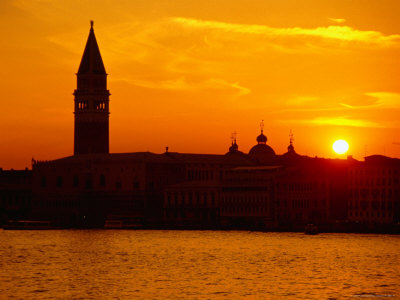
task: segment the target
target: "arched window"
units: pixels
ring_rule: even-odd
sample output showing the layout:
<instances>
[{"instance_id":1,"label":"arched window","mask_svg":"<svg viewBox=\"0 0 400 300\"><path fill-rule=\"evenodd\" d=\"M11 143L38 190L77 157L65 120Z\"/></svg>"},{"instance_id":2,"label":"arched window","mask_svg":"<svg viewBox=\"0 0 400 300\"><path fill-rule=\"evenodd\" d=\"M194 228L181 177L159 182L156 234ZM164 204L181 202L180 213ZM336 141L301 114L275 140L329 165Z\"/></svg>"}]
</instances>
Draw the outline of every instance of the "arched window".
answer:
<instances>
[{"instance_id":1,"label":"arched window","mask_svg":"<svg viewBox=\"0 0 400 300\"><path fill-rule=\"evenodd\" d=\"M138 189L140 186L139 182L137 178L136 177L133 183L133 187L134 189Z\"/></svg>"},{"instance_id":2,"label":"arched window","mask_svg":"<svg viewBox=\"0 0 400 300\"><path fill-rule=\"evenodd\" d=\"M43 188L47 187L47 180L45 176L42 176L41 181L41 187Z\"/></svg>"},{"instance_id":3,"label":"arched window","mask_svg":"<svg viewBox=\"0 0 400 300\"><path fill-rule=\"evenodd\" d=\"M87 180L86 178L85 185L86 190L87 189L91 189L92 187L92 181L89 177Z\"/></svg>"},{"instance_id":4,"label":"arched window","mask_svg":"<svg viewBox=\"0 0 400 300\"><path fill-rule=\"evenodd\" d=\"M79 178L76 174L73 178L73 185L74 187L78 187L79 185Z\"/></svg>"},{"instance_id":5,"label":"arched window","mask_svg":"<svg viewBox=\"0 0 400 300\"><path fill-rule=\"evenodd\" d=\"M116 182L116 188L117 190L121 190L122 188L122 183L120 180Z\"/></svg>"},{"instance_id":6,"label":"arched window","mask_svg":"<svg viewBox=\"0 0 400 300\"><path fill-rule=\"evenodd\" d=\"M106 179L104 174L100 175L100 185L101 187L105 187L106 185Z\"/></svg>"},{"instance_id":7,"label":"arched window","mask_svg":"<svg viewBox=\"0 0 400 300\"><path fill-rule=\"evenodd\" d=\"M58 187L62 187L63 183L62 176L57 176L56 181L56 186Z\"/></svg>"}]
</instances>

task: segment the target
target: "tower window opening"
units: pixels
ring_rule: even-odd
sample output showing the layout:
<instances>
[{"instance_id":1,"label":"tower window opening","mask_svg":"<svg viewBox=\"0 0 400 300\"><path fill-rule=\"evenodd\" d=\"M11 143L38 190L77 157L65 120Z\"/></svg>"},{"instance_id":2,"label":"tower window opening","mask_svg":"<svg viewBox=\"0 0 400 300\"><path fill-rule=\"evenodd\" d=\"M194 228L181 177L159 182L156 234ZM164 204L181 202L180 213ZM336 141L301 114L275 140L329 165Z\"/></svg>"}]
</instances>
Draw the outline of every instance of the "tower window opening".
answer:
<instances>
[{"instance_id":1,"label":"tower window opening","mask_svg":"<svg viewBox=\"0 0 400 300\"><path fill-rule=\"evenodd\" d=\"M88 101L79 101L78 104L78 109L80 110L87 109L88 107Z\"/></svg>"},{"instance_id":2,"label":"tower window opening","mask_svg":"<svg viewBox=\"0 0 400 300\"><path fill-rule=\"evenodd\" d=\"M95 105L96 110L104 110L105 108L105 103L101 101L97 101L96 100Z\"/></svg>"}]
</instances>

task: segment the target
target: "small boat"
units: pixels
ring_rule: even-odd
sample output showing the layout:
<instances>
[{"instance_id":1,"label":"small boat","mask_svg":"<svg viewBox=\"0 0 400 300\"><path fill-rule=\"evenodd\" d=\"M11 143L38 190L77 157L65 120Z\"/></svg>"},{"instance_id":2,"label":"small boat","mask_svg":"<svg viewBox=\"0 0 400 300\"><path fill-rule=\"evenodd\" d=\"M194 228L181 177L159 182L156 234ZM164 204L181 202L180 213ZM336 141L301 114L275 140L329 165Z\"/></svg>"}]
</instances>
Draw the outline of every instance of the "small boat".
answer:
<instances>
[{"instance_id":1,"label":"small boat","mask_svg":"<svg viewBox=\"0 0 400 300\"><path fill-rule=\"evenodd\" d=\"M318 227L314 224L307 224L305 227L304 233L308 235L314 235L318 234Z\"/></svg>"},{"instance_id":2,"label":"small boat","mask_svg":"<svg viewBox=\"0 0 400 300\"><path fill-rule=\"evenodd\" d=\"M6 230L41 230L56 229L53 225L52 227L51 221L39 221L25 220L21 220L19 221L9 221L5 224L3 225L3 229Z\"/></svg>"}]
</instances>

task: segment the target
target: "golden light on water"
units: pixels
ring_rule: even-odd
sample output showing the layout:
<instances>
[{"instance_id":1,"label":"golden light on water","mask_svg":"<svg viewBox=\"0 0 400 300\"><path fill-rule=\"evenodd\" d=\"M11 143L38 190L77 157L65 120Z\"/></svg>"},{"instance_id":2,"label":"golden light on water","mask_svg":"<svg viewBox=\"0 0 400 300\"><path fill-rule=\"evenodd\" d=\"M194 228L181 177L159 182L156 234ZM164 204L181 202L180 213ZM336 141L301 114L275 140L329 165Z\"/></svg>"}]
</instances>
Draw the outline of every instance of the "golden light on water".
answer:
<instances>
[{"instance_id":1,"label":"golden light on water","mask_svg":"<svg viewBox=\"0 0 400 300\"><path fill-rule=\"evenodd\" d=\"M335 153L340 154L344 154L348 151L349 147L349 145L345 140L339 139L341 140L337 140L333 143L332 147Z\"/></svg>"}]
</instances>

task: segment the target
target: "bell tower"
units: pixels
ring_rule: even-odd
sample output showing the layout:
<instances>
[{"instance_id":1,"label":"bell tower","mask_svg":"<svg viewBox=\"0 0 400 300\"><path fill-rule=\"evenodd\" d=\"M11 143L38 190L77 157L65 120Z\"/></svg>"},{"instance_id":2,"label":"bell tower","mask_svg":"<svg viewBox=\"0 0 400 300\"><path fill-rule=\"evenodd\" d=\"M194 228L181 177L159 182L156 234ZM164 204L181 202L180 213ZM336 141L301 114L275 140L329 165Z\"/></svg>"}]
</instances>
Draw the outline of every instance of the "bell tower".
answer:
<instances>
[{"instance_id":1,"label":"bell tower","mask_svg":"<svg viewBox=\"0 0 400 300\"><path fill-rule=\"evenodd\" d=\"M91 26L89 34L77 75L77 88L74 92L74 155L92 153L109 153L109 98L110 94L107 88L107 75L93 29L93 21L91 21Z\"/></svg>"}]
</instances>

